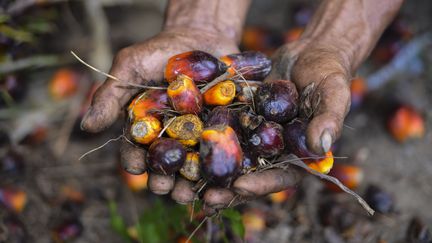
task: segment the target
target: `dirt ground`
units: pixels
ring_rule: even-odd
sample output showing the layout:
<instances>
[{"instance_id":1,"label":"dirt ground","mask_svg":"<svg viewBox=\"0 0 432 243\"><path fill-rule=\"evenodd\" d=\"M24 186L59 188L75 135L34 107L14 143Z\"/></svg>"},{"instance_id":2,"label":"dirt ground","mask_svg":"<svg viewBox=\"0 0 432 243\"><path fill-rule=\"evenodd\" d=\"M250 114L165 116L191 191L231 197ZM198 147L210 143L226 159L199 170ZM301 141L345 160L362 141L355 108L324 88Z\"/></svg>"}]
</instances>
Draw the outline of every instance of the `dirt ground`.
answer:
<instances>
[{"instance_id":1,"label":"dirt ground","mask_svg":"<svg viewBox=\"0 0 432 243\"><path fill-rule=\"evenodd\" d=\"M251 242L406 242L405 237L408 225L413 217L417 216L427 225L432 226L432 187L430 183L432 175L432 53L429 45L420 56L422 67L418 74L402 73L382 88L369 92L362 106L351 111L346 120L343 135L337 144L336 155L348 158L335 161L340 162L354 163L364 169L364 180L357 191L362 195L369 184L377 185L394 196L395 212L368 217L361 207L348 195L333 195L323 190L323 184L316 178L308 176L299 187L299 195L284 205L271 205L267 199L260 199L242 207L242 211L257 209L266 212L266 229L255 235ZM73 132L70 139L63 138L62 127L69 120L63 116L75 110L66 104L47 105L45 99L47 95L46 83L55 68L31 70L28 76L28 103L19 107L19 111L29 112L45 110L44 114L35 116L12 115L12 119L3 118L6 113L1 112L0 128L18 136L15 129L26 122L43 124L51 116L62 116L53 122L53 130L44 142L30 146L20 145L15 147L25 158L25 170L21 176L0 176L0 186L12 184L25 189L29 201L24 211L16 216L23 223L28 235L24 242L52 242L52 229L62 221L79 211L79 217L84 230L74 242L124 242L120 235L111 230L110 214L107 201L116 201L120 213L128 224L135 223L139 215L145 212L157 197L146 191L132 193L123 182L119 172L118 142L112 142L81 160L77 159L86 152L121 134L122 125L120 121L102 134L91 135L80 132L77 123L73 123ZM66 63L74 62L67 51L74 50L103 70L108 69L106 59L122 47L146 39L157 33L162 26L165 1L129 1L120 5L109 4L104 9L107 16L108 40L104 40L114 52L106 53L88 45L97 38L81 3L60 5L58 9L62 13L68 7L70 12L58 24L59 28L38 50L61 54ZM395 101L411 105L421 111L426 123L426 135L421 139L402 144L395 141L386 130L386 115ZM286 1L253 1L246 26L262 26L280 32L289 27L287 15L293 3ZM319 204L328 200L335 200L349 207L349 212L355 214L359 223L349 232L355 236L345 237L333 227L320 224L318 218ZM415 35L430 31L432 4L427 1L410 2L406 1L402 11L405 20L412 28ZM62 188L67 185L84 194L85 202L76 208L65 210L63 204L59 203ZM89 71L82 66L74 64L85 73L84 80L101 80L104 78ZM373 68L365 67L358 72L360 76L367 77ZM62 142L67 142L64 152L58 154L58 143ZM8 215L2 208L0 216Z\"/></svg>"}]
</instances>

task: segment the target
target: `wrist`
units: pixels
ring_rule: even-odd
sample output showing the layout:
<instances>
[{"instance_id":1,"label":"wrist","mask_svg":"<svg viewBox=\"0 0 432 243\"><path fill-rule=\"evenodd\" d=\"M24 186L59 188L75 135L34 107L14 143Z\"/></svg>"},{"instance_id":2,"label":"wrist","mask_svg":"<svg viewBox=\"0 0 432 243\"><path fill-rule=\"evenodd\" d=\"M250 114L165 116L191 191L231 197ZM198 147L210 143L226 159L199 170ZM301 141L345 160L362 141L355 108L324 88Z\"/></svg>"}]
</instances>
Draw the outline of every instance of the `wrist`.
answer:
<instances>
[{"instance_id":1,"label":"wrist","mask_svg":"<svg viewBox=\"0 0 432 243\"><path fill-rule=\"evenodd\" d=\"M203 0L197 0L193 1L187 0L170 0L166 10L166 16L163 31L182 30L186 31L191 30L199 31L223 37L227 39L231 39L236 42L239 42L243 25L249 5L250 0L238 0L234 1L228 0L217 0L213 1Z\"/></svg>"},{"instance_id":2,"label":"wrist","mask_svg":"<svg viewBox=\"0 0 432 243\"><path fill-rule=\"evenodd\" d=\"M403 0L383 0L378 3L374 0L361 0L357 1L335 0L333 1L323 1L315 13L311 21L308 25L301 39L308 40L318 45L324 46L335 51L342 56L345 61L349 63L351 72L355 71L358 67L367 57L385 28L390 22L396 14Z\"/></svg>"}]
</instances>

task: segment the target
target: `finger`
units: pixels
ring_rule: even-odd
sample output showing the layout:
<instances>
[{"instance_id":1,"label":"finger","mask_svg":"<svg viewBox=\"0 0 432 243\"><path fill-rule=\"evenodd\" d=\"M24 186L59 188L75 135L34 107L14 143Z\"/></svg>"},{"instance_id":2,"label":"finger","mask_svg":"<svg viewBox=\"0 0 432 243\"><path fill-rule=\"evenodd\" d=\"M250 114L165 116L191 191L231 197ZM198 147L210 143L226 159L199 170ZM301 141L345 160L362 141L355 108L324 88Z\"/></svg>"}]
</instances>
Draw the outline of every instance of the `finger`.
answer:
<instances>
[{"instance_id":1,"label":"finger","mask_svg":"<svg viewBox=\"0 0 432 243\"><path fill-rule=\"evenodd\" d=\"M297 185L300 180L301 176L299 171L295 169L290 168L286 170L280 169L274 169L268 170L261 172L251 173L240 177L234 182L233 186L233 190L241 196L248 197L257 197L266 195L270 193L282 191L288 187L292 187Z\"/></svg>"},{"instance_id":2,"label":"finger","mask_svg":"<svg viewBox=\"0 0 432 243\"><path fill-rule=\"evenodd\" d=\"M317 153L322 154L330 150L332 143L340 136L343 126L343 121L349 110L350 102L350 93L346 78L341 74L333 74L320 82L314 93L314 97L319 97L319 104L317 109L314 113L313 118L309 124L307 130L307 144L310 149Z\"/></svg>"},{"instance_id":3,"label":"finger","mask_svg":"<svg viewBox=\"0 0 432 243\"><path fill-rule=\"evenodd\" d=\"M89 132L99 132L108 127L116 121L122 108L131 97L138 90L125 87L127 85L113 79L109 78L97 90L94 95L91 106L82 120L81 125L82 129ZM114 76L123 81L129 82L136 81L137 76L135 72L131 69L133 65L129 60L131 60L131 53L130 49L122 49L114 59L110 72L110 75Z\"/></svg>"},{"instance_id":4,"label":"finger","mask_svg":"<svg viewBox=\"0 0 432 243\"><path fill-rule=\"evenodd\" d=\"M173 189L174 185L174 180L175 180L174 176L166 175L162 175L155 173L149 173L148 186L149 189L155 194L159 195L163 195L167 194Z\"/></svg>"},{"instance_id":5,"label":"finger","mask_svg":"<svg viewBox=\"0 0 432 243\"><path fill-rule=\"evenodd\" d=\"M205 204L210 207L217 209L226 208L233 199L235 195L234 194L231 190L224 188L209 188L205 193L203 197Z\"/></svg>"},{"instance_id":6,"label":"finger","mask_svg":"<svg viewBox=\"0 0 432 243\"><path fill-rule=\"evenodd\" d=\"M146 162L147 151L144 149L132 144L124 139L122 139L121 144L120 150L121 164L123 169L129 173L136 175L142 174L146 171L146 167L145 160Z\"/></svg>"},{"instance_id":7,"label":"finger","mask_svg":"<svg viewBox=\"0 0 432 243\"><path fill-rule=\"evenodd\" d=\"M174 188L171 194L172 199L178 203L181 204L186 204L190 203L194 200L195 196L195 193L192 189L193 186L192 182L182 178L178 178L175 183Z\"/></svg>"}]
</instances>

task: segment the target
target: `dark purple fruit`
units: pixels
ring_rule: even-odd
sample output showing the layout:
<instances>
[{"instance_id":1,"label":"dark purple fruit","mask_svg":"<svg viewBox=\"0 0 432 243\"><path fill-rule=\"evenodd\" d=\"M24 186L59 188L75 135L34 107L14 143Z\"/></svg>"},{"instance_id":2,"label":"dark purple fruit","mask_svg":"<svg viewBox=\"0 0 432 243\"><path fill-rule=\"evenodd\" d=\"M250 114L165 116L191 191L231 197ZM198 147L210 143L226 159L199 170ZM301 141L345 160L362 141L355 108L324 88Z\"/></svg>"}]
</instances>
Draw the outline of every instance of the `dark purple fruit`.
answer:
<instances>
[{"instance_id":1,"label":"dark purple fruit","mask_svg":"<svg viewBox=\"0 0 432 243\"><path fill-rule=\"evenodd\" d=\"M0 97L0 107L11 102L16 102L22 100L26 93L26 84L15 75L7 75L5 78L0 81L0 91L6 93Z\"/></svg>"},{"instance_id":2,"label":"dark purple fruit","mask_svg":"<svg viewBox=\"0 0 432 243\"><path fill-rule=\"evenodd\" d=\"M249 133L249 131L254 130L264 121L264 118L261 116L256 115L256 114L249 110L247 111L242 111L239 115L239 121L241 126L244 130L245 132Z\"/></svg>"},{"instance_id":3,"label":"dark purple fruit","mask_svg":"<svg viewBox=\"0 0 432 243\"><path fill-rule=\"evenodd\" d=\"M318 217L322 225L326 226L330 226L334 228L340 232L344 232L353 226L358 220L358 216L346 205L333 200L329 200L324 202L319 205L318 212Z\"/></svg>"},{"instance_id":4,"label":"dark purple fruit","mask_svg":"<svg viewBox=\"0 0 432 243\"><path fill-rule=\"evenodd\" d=\"M247 80L262 80L270 73L272 65L271 60L264 54L259 52L253 51L248 51L239 53L227 55L220 58L228 67L228 72L233 76L241 74L242 77Z\"/></svg>"},{"instance_id":5,"label":"dark purple fruit","mask_svg":"<svg viewBox=\"0 0 432 243\"><path fill-rule=\"evenodd\" d=\"M22 221L16 216L12 214L5 214L7 215L2 215L1 224L2 222L2 233L0 237L0 242L21 243L30 242L29 236Z\"/></svg>"},{"instance_id":6,"label":"dark purple fruit","mask_svg":"<svg viewBox=\"0 0 432 243\"><path fill-rule=\"evenodd\" d=\"M203 177L212 183L221 186L229 186L234 179L240 174L242 166L243 156L243 152L235 132L230 126L220 125L215 125L204 130L201 136L200 147L200 152L201 170Z\"/></svg>"},{"instance_id":7,"label":"dark purple fruit","mask_svg":"<svg viewBox=\"0 0 432 243\"><path fill-rule=\"evenodd\" d=\"M79 237L81 234L83 230L83 226L81 222L77 219L69 219L64 221L64 222L60 224L52 230L52 237L55 243L56 242L69 242Z\"/></svg>"},{"instance_id":8,"label":"dark purple fruit","mask_svg":"<svg viewBox=\"0 0 432 243\"><path fill-rule=\"evenodd\" d=\"M291 81L285 80L277 80L265 83L258 89L258 90L255 96L255 102L257 113L264 116L266 120L273 121L279 123L284 123L289 121L296 117L298 112L298 94L295 85Z\"/></svg>"},{"instance_id":9,"label":"dark purple fruit","mask_svg":"<svg viewBox=\"0 0 432 243\"><path fill-rule=\"evenodd\" d=\"M249 147L261 156L266 158L278 155L282 152L284 148L283 133L283 129L281 125L275 122L266 121L256 128L251 134L249 138Z\"/></svg>"},{"instance_id":10,"label":"dark purple fruit","mask_svg":"<svg viewBox=\"0 0 432 243\"><path fill-rule=\"evenodd\" d=\"M432 241L432 235L427 225L420 219L416 217L414 217L411 221L408 227L406 235L406 242L413 243L431 243Z\"/></svg>"},{"instance_id":11,"label":"dark purple fruit","mask_svg":"<svg viewBox=\"0 0 432 243\"><path fill-rule=\"evenodd\" d=\"M367 189L365 195L365 199L368 204L375 210L378 212L385 214L393 212L394 208L394 200L393 196L389 193L374 185L370 185Z\"/></svg>"},{"instance_id":12,"label":"dark purple fruit","mask_svg":"<svg viewBox=\"0 0 432 243\"><path fill-rule=\"evenodd\" d=\"M159 138L150 145L148 152L148 156L149 166L154 172L165 175L171 175L178 171L183 165L186 158L186 151L182 144L176 140L169 138Z\"/></svg>"},{"instance_id":13,"label":"dark purple fruit","mask_svg":"<svg viewBox=\"0 0 432 243\"><path fill-rule=\"evenodd\" d=\"M16 152L12 150L10 150L1 158L0 163L0 170L1 174L8 175L18 175L22 173L24 169L24 159L21 155Z\"/></svg>"},{"instance_id":14,"label":"dark purple fruit","mask_svg":"<svg viewBox=\"0 0 432 243\"><path fill-rule=\"evenodd\" d=\"M305 160L315 160L319 159L320 155L315 154L308 149L306 143L306 131L308 122L305 120L296 119L284 125L283 130L283 136L285 144L286 151L295 155L300 158L305 158Z\"/></svg>"},{"instance_id":15,"label":"dark purple fruit","mask_svg":"<svg viewBox=\"0 0 432 243\"><path fill-rule=\"evenodd\" d=\"M253 152L249 149L243 149L243 153L242 170L242 174L245 174L250 172L256 170L257 166L258 166L258 159L257 161L258 156Z\"/></svg>"}]
</instances>

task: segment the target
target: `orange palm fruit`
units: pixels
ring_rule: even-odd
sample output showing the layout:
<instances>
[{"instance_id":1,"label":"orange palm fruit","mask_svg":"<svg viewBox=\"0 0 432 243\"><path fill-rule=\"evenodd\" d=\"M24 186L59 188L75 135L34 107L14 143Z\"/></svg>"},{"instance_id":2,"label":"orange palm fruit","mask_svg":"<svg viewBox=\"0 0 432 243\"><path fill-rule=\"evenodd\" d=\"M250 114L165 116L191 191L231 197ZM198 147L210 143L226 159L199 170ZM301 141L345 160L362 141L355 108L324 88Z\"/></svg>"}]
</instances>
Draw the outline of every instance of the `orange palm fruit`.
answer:
<instances>
[{"instance_id":1,"label":"orange palm fruit","mask_svg":"<svg viewBox=\"0 0 432 243\"><path fill-rule=\"evenodd\" d=\"M289 187L288 189L279 192L273 193L272 192L269 196L270 200L274 203L279 204L285 202L291 198L293 198L292 197L296 191L297 190L293 187Z\"/></svg>"},{"instance_id":2,"label":"orange palm fruit","mask_svg":"<svg viewBox=\"0 0 432 243\"><path fill-rule=\"evenodd\" d=\"M186 156L186 159L182 167L179 172L185 178L191 181L198 181L200 178L200 168L199 153L197 152L188 152Z\"/></svg>"},{"instance_id":3,"label":"orange palm fruit","mask_svg":"<svg viewBox=\"0 0 432 243\"><path fill-rule=\"evenodd\" d=\"M197 83L205 83L211 81L225 72L227 68L225 64L212 55L208 53L198 50L194 50L173 56L169 59L165 68L165 79L170 83L176 80L178 75L182 74L186 75L191 78Z\"/></svg>"},{"instance_id":4,"label":"orange palm fruit","mask_svg":"<svg viewBox=\"0 0 432 243\"><path fill-rule=\"evenodd\" d=\"M388 127L389 131L394 138L399 142L404 142L411 139L422 138L425 133L425 126L423 117L415 110L413 108L406 106L400 106L393 114L388 121Z\"/></svg>"},{"instance_id":5,"label":"orange palm fruit","mask_svg":"<svg viewBox=\"0 0 432 243\"><path fill-rule=\"evenodd\" d=\"M338 163L334 165L334 166L328 174L329 175L334 177L338 179L339 181L350 189L356 189L359 185L363 179L363 172L361 168L357 166L348 164L340 164ZM342 192L342 191L339 187L332 183L326 182L325 184L327 188L335 192Z\"/></svg>"},{"instance_id":6,"label":"orange palm fruit","mask_svg":"<svg viewBox=\"0 0 432 243\"><path fill-rule=\"evenodd\" d=\"M300 39L301 36L304 30L304 28L300 27L297 27L290 29L284 33L284 42L286 43L290 43L299 39Z\"/></svg>"},{"instance_id":7,"label":"orange palm fruit","mask_svg":"<svg viewBox=\"0 0 432 243\"><path fill-rule=\"evenodd\" d=\"M245 228L245 237L247 238L251 237L254 233L258 233L261 232L266 229L265 214L261 211L257 209L250 209L242 213L242 221Z\"/></svg>"},{"instance_id":8,"label":"orange palm fruit","mask_svg":"<svg viewBox=\"0 0 432 243\"><path fill-rule=\"evenodd\" d=\"M234 179L238 176L242 169L243 153L239 141L235 132L230 126L222 125L217 125L206 128L201 134L200 149L201 172L203 176L212 183L222 186L229 186Z\"/></svg>"},{"instance_id":9,"label":"orange palm fruit","mask_svg":"<svg viewBox=\"0 0 432 243\"><path fill-rule=\"evenodd\" d=\"M154 116L160 119L161 110L168 108L168 98L167 93L163 90L147 90L139 95L129 104L128 109L129 119L134 120L139 119L149 115Z\"/></svg>"},{"instance_id":10,"label":"orange palm fruit","mask_svg":"<svg viewBox=\"0 0 432 243\"><path fill-rule=\"evenodd\" d=\"M7 208L12 211L16 213L21 213L23 210L27 202L27 194L23 190L16 188L12 188L6 187L8 188L0 188L0 203L1 203Z\"/></svg>"},{"instance_id":11,"label":"orange palm fruit","mask_svg":"<svg viewBox=\"0 0 432 243\"><path fill-rule=\"evenodd\" d=\"M223 62L228 66L228 71L231 77L236 76L242 77L247 80L262 80L268 75L271 70L271 60L267 56L260 52L252 51L247 51L239 53L223 56L219 59Z\"/></svg>"},{"instance_id":12,"label":"orange palm fruit","mask_svg":"<svg viewBox=\"0 0 432 243\"><path fill-rule=\"evenodd\" d=\"M325 158L314 161L309 160L306 160L306 163L309 167L310 168L321 173L325 174L329 173L333 166L334 160L333 155L331 151L329 151L325 154Z\"/></svg>"},{"instance_id":13,"label":"orange palm fruit","mask_svg":"<svg viewBox=\"0 0 432 243\"><path fill-rule=\"evenodd\" d=\"M351 97L351 107L354 108L359 107L362 102L365 95L367 91L367 86L366 82L363 78L359 77L352 80L350 85Z\"/></svg>"},{"instance_id":14,"label":"orange palm fruit","mask_svg":"<svg viewBox=\"0 0 432 243\"><path fill-rule=\"evenodd\" d=\"M59 100L67 98L73 95L77 92L78 88L78 77L77 73L67 68L62 68L57 71L54 75L50 81L49 86L49 92L52 98L56 100Z\"/></svg>"},{"instance_id":15,"label":"orange palm fruit","mask_svg":"<svg viewBox=\"0 0 432 243\"><path fill-rule=\"evenodd\" d=\"M121 170L121 175L128 188L135 192L137 192L143 190L147 188L148 174L149 173L145 173L138 175L131 174L122 169Z\"/></svg>"},{"instance_id":16,"label":"orange palm fruit","mask_svg":"<svg viewBox=\"0 0 432 243\"><path fill-rule=\"evenodd\" d=\"M198 142L204 126L202 122L198 116L190 114L180 116L176 117L168 126L166 130L168 136L177 140L181 143L186 146L195 146Z\"/></svg>"},{"instance_id":17,"label":"orange palm fruit","mask_svg":"<svg viewBox=\"0 0 432 243\"><path fill-rule=\"evenodd\" d=\"M179 75L175 81L171 82L167 89L167 93L171 104L174 109L182 114L198 114L201 112L203 104L202 97L200 91L197 87L192 79L185 75Z\"/></svg>"},{"instance_id":18,"label":"orange palm fruit","mask_svg":"<svg viewBox=\"0 0 432 243\"><path fill-rule=\"evenodd\" d=\"M231 103L235 97L236 93L236 87L233 81L229 80L228 80L221 82L212 87L203 94L205 104L215 106L222 106L227 105Z\"/></svg>"},{"instance_id":19,"label":"orange palm fruit","mask_svg":"<svg viewBox=\"0 0 432 243\"><path fill-rule=\"evenodd\" d=\"M147 145L151 143L157 138L159 134L162 129L162 125L160 121L156 118L152 116L144 116L144 117L134 120L132 124L130 129L130 133L132 137L136 142Z\"/></svg>"}]
</instances>

